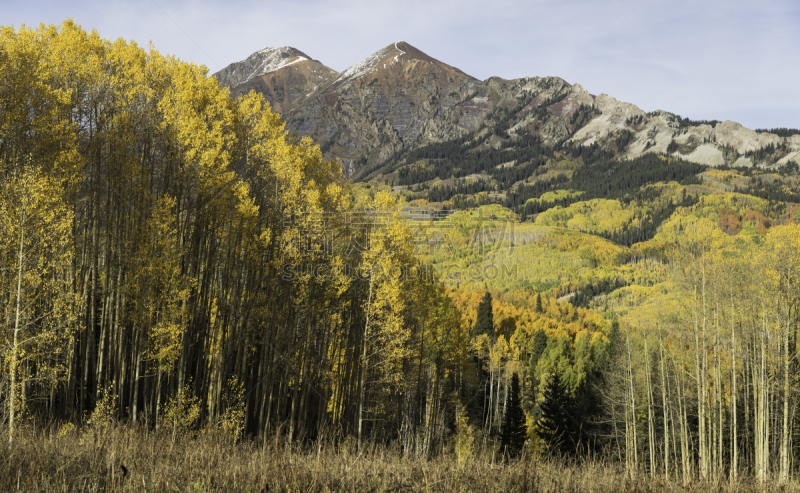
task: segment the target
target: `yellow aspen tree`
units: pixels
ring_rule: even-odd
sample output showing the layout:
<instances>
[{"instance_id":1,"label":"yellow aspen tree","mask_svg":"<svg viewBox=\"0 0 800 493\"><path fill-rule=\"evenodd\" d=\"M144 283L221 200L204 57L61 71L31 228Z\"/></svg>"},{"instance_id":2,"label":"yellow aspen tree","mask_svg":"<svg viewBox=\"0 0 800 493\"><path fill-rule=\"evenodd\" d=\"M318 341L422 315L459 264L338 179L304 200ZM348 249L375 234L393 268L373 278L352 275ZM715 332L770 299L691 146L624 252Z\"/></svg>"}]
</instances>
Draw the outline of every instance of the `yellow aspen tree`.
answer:
<instances>
[{"instance_id":1,"label":"yellow aspen tree","mask_svg":"<svg viewBox=\"0 0 800 493\"><path fill-rule=\"evenodd\" d=\"M38 365L36 379L54 385L63 373L59 359L64 356L65 345L75 321L73 300L69 296L69 272L73 245L71 239L72 216L63 199L64 189L62 183L52 180L33 167L24 167L6 176L0 189L0 248L2 252L3 270L1 294L4 305L3 341L10 341L2 349L3 365L9 377L8 394L6 398L9 420L9 442L13 441L20 394L25 390L17 381L22 361L36 361Z\"/></svg>"},{"instance_id":2,"label":"yellow aspen tree","mask_svg":"<svg viewBox=\"0 0 800 493\"><path fill-rule=\"evenodd\" d=\"M161 384L165 374L171 375L179 358L185 329L187 301L194 282L181 273L180 261L182 253L176 241L176 229L174 212L175 200L165 195L155 206L150 221L148 236L150 242L142 272L150 285L148 307L150 325L143 357L147 361L154 362L157 374L156 393L156 425L158 425L158 413L161 401Z\"/></svg>"},{"instance_id":3,"label":"yellow aspen tree","mask_svg":"<svg viewBox=\"0 0 800 493\"><path fill-rule=\"evenodd\" d=\"M510 357L510 349L505 337L498 337L492 346L489 352L489 369L491 381L490 389L494 388L496 383L496 388L493 395L491 389L490 391L490 405L493 404L489 420L489 428L496 427L499 429L502 419L502 415L499 409L500 403L500 396L505 367Z\"/></svg>"},{"instance_id":4,"label":"yellow aspen tree","mask_svg":"<svg viewBox=\"0 0 800 493\"><path fill-rule=\"evenodd\" d=\"M700 477L706 479L712 473L713 463L711 454L714 449L713 436L711 424L712 420L710 390L708 382L709 356L708 328L710 313L709 291L714 264L712 252L719 247L725 235L708 219L699 219L688 227L676 246L675 257L679 280L686 289L683 298L687 313L692 315L692 330L691 337L694 341L694 365L698 402L698 461Z\"/></svg>"},{"instance_id":5,"label":"yellow aspen tree","mask_svg":"<svg viewBox=\"0 0 800 493\"><path fill-rule=\"evenodd\" d=\"M769 231L764 249L765 260L764 264L767 284L769 305L775 322L775 332L781 342L780 350L781 360L779 371L782 375L781 388L782 408L781 412L782 424L774 433L780 432L779 444L779 477L782 482L788 480L790 463L790 403L794 390L794 383L790 371L791 360L793 356L790 352L790 342L793 330L799 320L800 296L798 289L800 282L800 228L796 225L775 227Z\"/></svg>"}]
</instances>

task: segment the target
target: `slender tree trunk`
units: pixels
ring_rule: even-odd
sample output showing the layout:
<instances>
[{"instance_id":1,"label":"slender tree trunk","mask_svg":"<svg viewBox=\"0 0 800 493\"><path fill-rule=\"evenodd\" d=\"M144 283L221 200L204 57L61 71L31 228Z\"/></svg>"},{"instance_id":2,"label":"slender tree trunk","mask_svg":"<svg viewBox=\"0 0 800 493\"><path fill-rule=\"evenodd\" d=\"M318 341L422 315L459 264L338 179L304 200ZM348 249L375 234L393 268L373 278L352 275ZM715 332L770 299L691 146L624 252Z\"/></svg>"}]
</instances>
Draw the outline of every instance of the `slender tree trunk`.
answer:
<instances>
[{"instance_id":1,"label":"slender tree trunk","mask_svg":"<svg viewBox=\"0 0 800 493\"><path fill-rule=\"evenodd\" d=\"M647 387L648 415L649 469L651 478L655 477L656 469L655 434L653 402L653 393L652 389L648 341L645 335L645 372Z\"/></svg>"},{"instance_id":2,"label":"slender tree trunk","mask_svg":"<svg viewBox=\"0 0 800 493\"><path fill-rule=\"evenodd\" d=\"M678 386L678 406L680 430L681 448L681 467L683 484L688 485L691 479L691 469L689 449L689 442L688 423L685 396L686 387L684 383L684 378L679 368L675 368L676 376L676 382Z\"/></svg>"},{"instance_id":3,"label":"slender tree trunk","mask_svg":"<svg viewBox=\"0 0 800 493\"><path fill-rule=\"evenodd\" d=\"M629 335L626 335L626 342L628 357L628 371L630 398L629 396L630 413L628 413L630 417L629 433L630 439L630 444L628 452L629 457L632 448L633 461L629 467L629 473L633 478L636 469L639 465L638 458L638 442L636 422L635 399L634 383L632 367L632 359L629 339Z\"/></svg>"},{"instance_id":4,"label":"slender tree trunk","mask_svg":"<svg viewBox=\"0 0 800 493\"><path fill-rule=\"evenodd\" d=\"M18 256L18 270L16 299L14 336L11 362L10 367L9 410L9 444L13 444L15 422L14 424L16 401L15 403L16 389L16 380L19 338L21 318L21 301L22 277L24 262L24 246L25 238L23 225L21 232Z\"/></svg>"},{"instance_id":5,"label":"slender tree trunk","mask_svg":"<svg viewBox=\"0 0 800 493\"><path fill-rule=\"evenodd\" d=\"M738 438L737 433L738 421L738 414L737 405L738 393L736 375L737 377L736 356L737 349L736 342L735 319L735 311L733 291L731 286L730 292L731 300L731 356L732 360L731 364L732 382L731 400L732 406L732 447L731 470L731 478L732 482L736 482L738 473Z\"/></svg>"},{"instance_id":6,"label":"slender tree trunk","mask_svg":"<svg viewBox=\"0 0 800 493\"><path fill-rule=\"evenodd\" d=\"M660 348L660 366L662 394L663 421L664 435L664 477L667 482L670 478L669 470L670 470L669 456L670 458L669 447L670 443L669 438L668 402L668 384L665 369L664 355L663 340L660 339L659 344Z\"/></svg>"},{"instance_id":7,"label":"slender tree trunk","mask_svg":"<svg viewBox=\"0 0 800 493\"><path fill-rule=\"evenodd\" d=\"M783 339L783 371L784 375L783 396L783 422L780 451L781 455L780 474L780 479L784 482L788 480L789 472L789 438L790 434L789 425L789 407L790 387L789 364L789 339L791 331L791 324L789 315L787 312L787 320L785 326L785 333Z\"/></svg>"},{"instance_id":8,"label":"slender tree trunk","mask_svg":"<svg viewBox=\"0 0 800 493\"><path fill-rule=\"evenodd\" d=\"M723 392L720 359L721 352L719 344L720 340L718 292L715 285L714 293L715 301L714 321L715 325L714 358L714 369L717 413L716 438L716 448L715 475L720 475L723 469L723 431L724 423L722 394Z\"/></svg>"},{"instance_id":9,"label":"slender tree trunk","mask_svg":"<svg viewBox=\"0 0 800 493\"><path fill-rule=\"evenodd\" d=\"M133 384L132 409L132 419L135 424L137 422L139 409L138 408L140 385L141 363L141 356L140 345L138 341L134 344L135 364L135 372ZM136 339L141 339L140 333Z\"/></svg>"},{"instance_id":10,"label":"slender tree trunk","mask_svg":"<svg viewBox=\"0 0 800 493\"><path fill-rule=\"evenodd\" d=\"M358 414L358 449L360 452L363 441L363 412L365 395L366 375L366 369L367 363L366 359L367 343L370 317L371 313L371 301L372 301L374 277L371 272L370 277L370 282L364 333L362 340L361 363L359 383Z\"/></svg>"}]
</instances>

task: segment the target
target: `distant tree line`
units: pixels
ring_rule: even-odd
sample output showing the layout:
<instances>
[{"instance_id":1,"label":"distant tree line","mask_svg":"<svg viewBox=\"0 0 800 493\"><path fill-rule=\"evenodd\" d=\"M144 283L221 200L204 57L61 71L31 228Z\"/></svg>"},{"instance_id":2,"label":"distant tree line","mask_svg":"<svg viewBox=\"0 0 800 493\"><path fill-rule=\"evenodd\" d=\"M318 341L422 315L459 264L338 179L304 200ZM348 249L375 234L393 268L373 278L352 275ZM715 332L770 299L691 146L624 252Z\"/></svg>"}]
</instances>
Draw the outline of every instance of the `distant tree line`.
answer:
<instances>
[{"instance_id":1,"label":"distant tree line","mask_svg":"<svg viewBox=\"0 0 800 493\"><path fill-rule=\"evenodd\" d=\"M780 137L789 137L800 134L800 129L780 127L781 128L761 129L756 129L755 132L760 133L769 133L777 135Z\"/></svg>"}]
</instances>

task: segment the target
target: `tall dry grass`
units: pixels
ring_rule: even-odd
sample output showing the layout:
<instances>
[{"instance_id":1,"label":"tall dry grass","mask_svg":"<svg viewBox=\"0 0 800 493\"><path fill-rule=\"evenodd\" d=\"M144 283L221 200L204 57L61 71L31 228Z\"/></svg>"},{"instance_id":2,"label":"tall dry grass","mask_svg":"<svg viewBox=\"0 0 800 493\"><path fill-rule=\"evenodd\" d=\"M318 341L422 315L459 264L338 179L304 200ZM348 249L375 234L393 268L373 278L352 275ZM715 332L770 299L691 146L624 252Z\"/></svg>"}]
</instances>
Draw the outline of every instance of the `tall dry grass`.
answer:
<instances>
[{"instance_id":1,"label":"tall dry grass","mask_svg":"<svg viewBox=\"0 0 800 493\"><path fill-rule=\"evenodd\" d=\"M440 456L428 461L403 458L398 449L372 444L358 452L351 441L336 445L332 441L323 439L305 446L290 444L278 435L264 442L244 441L236 443L226 434L212 431L193 436L111 423L101 426L77 429L69 425L22 428L16 436L13 446L0 444L0 490L35 492L79 491L158 491L328 492L438 491L445 492L597 492L703 491L800 491L796 483L781 485L776 483L760 484L748 479L731 486L726 480L686 486L641 477L630 479L621 469L597 460L579 462L525 459L504 463L488 452L472 460L460 462L451 456Z\"/></svg>"}]
</instances>

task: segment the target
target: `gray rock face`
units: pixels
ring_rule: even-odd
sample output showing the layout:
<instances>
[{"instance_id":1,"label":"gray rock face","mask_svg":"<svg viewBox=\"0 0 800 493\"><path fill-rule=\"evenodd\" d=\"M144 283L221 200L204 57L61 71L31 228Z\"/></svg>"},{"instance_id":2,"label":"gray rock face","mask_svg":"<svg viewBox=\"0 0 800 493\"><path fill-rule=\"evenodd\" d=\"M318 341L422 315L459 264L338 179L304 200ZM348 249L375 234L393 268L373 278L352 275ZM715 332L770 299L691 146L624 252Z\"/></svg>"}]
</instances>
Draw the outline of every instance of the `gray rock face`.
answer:
<instances>
[{"instance_id":1,"label":"gray rock face","mask_svg":"<svg viewBox=\"0 0 800 493\"><path fill-rule=\"evenodd\" d=\"M480 81L423 53L402 41L388 46L343 72L339 76L320 88L285 116L289 130L302 135L310 135L319 142L328 158L336 158L343 162L356 162L359 166L380 164L393 155L430 140L438 140L460 136L463 131L440 122L451 109L476 91Z\"/></svg>"},{"instance_id":2,"label":"gray rock face","mask_svg":"<svg viewBox=\"0 0 800 493\"><path fill-rule=\"evenodd\" d=\"M234 87L247 82L255 77L273 72L291 64L306 60L312 60L309 56L295 48L289 47L274 48L266 47L252 54L246 59L229 65L213 75L223 86Z\"/></svg>"},{"instance_id":3,"label":"gray rock face","mask_svg":"<svg viewBox=\"0 0 800 493\"><path fill-rule=\"evenodd\" d=\"M338 159L348 173L364 173L377 169L406 152L425 145L470 136L496 135L485 144L498 149L502 139L534 137L548 146L563 142L574 145L598 145L612 150L620 158L634 158L648 152L666 153L691 161L712 166L749 163L762 166L778 166L793 160L800 163L800 135L786 138L766 133L757 133L733 122L722 122L715 126L682 122L677 116L664 111L646 113L634 105L603 94L594 97L578 84L572 85L557 77L538 77L507 80L496 77L481 81L428 55L403 41L388 45L340 74L292 47L261 49L243 61L232 64L214 75L235 97L251 90L261 93L286 122L288 130L302 136L311 136L321 147L326 159ZM761 154L757 163L752 153L767 148L775 151Z\"/></svg>"},{"instance_id":4,"label":"gray rock face","mask_svg":"<svg viewBox=\"0 0 800 493\"><path fill-rule=\"evenodd\" d=\"M253 90L263 95L270 104L273 110L283 115L287 114L293 107L329 81L338 76L337 72L312 59L302 52L290 47L281 48L265 48L254 53L245 60L232 64L213 75L225 86L229 87L234 98Z\"/></svg>"}]
</instances>

